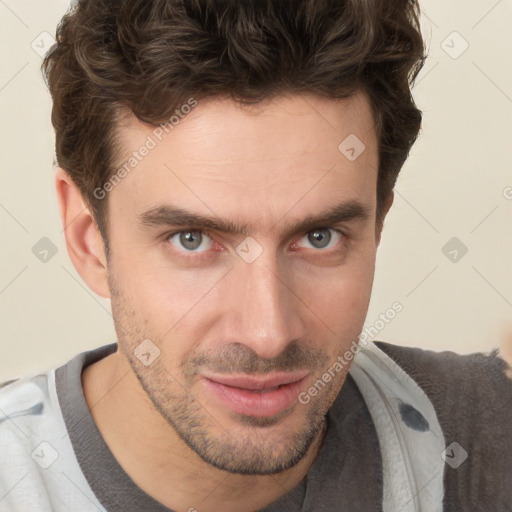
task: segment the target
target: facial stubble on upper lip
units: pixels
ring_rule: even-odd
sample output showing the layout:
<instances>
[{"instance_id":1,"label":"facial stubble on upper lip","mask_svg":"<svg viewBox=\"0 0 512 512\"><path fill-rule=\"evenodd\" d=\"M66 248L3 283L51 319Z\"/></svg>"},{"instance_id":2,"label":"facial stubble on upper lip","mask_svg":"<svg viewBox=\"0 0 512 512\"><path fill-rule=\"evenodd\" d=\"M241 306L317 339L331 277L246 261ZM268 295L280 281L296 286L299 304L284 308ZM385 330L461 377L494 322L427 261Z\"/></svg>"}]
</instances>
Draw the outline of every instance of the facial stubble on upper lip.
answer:
<instances>
[{"instance_id":1,"label":"facial stubble on upper lip","mask_svg":"<svg viewBox=\"0 0 512 512\"><path fill-rule=\"evenodd\" d=\"M210 393L214 404L220 402L220 410L229 411L230 416L250 424L266 425L275 424L292 410L296 404L301 389L296 385L293 398L289 389L282 391L281 395L276 394L283 385L292 385L298 381L305 382L306 376L313 375L317 369L325 366L329 356L320 349L294 342L277 356L271 359L261 359L254 351L240 344L227 347L221 354L206 351L187 360L181 365L188 388L203 381L207 398ZM230 397L236 402L246 402L240 407L232 406ZM252 403L255 414L250 413Z\"/></svg>"}]
</instances>

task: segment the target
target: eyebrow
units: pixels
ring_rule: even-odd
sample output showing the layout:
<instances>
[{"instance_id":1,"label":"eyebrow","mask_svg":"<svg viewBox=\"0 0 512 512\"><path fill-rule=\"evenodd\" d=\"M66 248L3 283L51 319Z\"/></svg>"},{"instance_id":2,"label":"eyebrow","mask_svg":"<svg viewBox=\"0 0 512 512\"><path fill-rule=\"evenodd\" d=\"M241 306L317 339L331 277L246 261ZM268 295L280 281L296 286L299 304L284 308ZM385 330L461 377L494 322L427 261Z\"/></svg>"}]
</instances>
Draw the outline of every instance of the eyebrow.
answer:
<instances>
[{"instance_id":1,"label":"eyebrow","mask_svg":"<svg viewBox=\"0 0 512 512\"><path fill-rule=\"evenodd\" d=\"M138 222L145 227L150 227L168 226L190 228L203 228L225 233L231 233L245 236L249 236L251 230L249 224L225 220L215 216L209 217L169 205L160 205L138 215ZM351 199L338 204L315 216L310 215L301 220L285 224L285 231L292 233L305 232L320 227L326 227L344 222L364 221L370 218L372 209L371 205Z\"/></svg>"}]
</instances>

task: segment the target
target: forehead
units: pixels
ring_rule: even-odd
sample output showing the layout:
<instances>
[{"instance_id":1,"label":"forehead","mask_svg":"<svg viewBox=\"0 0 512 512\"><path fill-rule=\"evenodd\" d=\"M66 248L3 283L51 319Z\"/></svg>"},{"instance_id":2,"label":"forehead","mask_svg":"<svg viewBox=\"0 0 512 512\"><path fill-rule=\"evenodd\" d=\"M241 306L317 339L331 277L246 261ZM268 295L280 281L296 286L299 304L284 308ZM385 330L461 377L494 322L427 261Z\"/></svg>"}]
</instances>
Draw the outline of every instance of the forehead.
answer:
<instances>
[{"instance_id":1,"label":"forehead","mask_svg":"<svg viewBox=\"0 0 512 512\"><path fill-rule=\"evenodd\" d=\"M217 213L225 217L258 217L261 222L275 223L276 219L293 210L307 214L315 213L324 206L356 198L368 204L374 204L378 163L377 141L370 104L365 94L359 93L341 101L310 95L289 95L251 106L242 106L228 98L201 100L187 115L182 115L167 133L139 121L132 115L119 124L120 150L117 163L119 168L131 159L135 164L126 177L110 194L109 202L136 215L161 204L169 204L206 214ZM151 147L142 158L133 156L144 145Z\"/></svg>"}]
</instances>

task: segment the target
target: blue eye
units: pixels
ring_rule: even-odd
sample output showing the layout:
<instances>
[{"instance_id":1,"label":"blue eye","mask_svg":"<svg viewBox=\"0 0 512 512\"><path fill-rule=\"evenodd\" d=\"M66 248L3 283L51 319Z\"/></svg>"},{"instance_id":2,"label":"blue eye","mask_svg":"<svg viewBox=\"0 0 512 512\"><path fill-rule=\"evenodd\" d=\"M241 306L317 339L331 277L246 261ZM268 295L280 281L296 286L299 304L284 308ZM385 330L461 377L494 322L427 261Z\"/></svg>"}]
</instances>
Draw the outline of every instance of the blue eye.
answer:
<instances>
[{"instance_id":1,"label":"blue eye","mask_svg":"<svg viewBox=\"0 0 512 512\"><path fill-rule=\"evenodd\" d=\"M328 249L336 246L341 239L343 238L343 234L339 231L335 229L331 228L318 228L311 231L304 236L301 240L306 240L310 244L309 248L318 249ZM298 244L300 247L300 240Z\"/></svg>"},{"instance_id":2,"label":"blue eye","mask_svg":"<svg viewBox=\"0 0 512 512\"><path fill-rule=\"evenodd\" d=\"M213 241L208 235L198 230L188 230L186 231L182 231L170 234L168 239L172 245L185 252L203 252L211 248Z\"/></svg>"}]
</instances>

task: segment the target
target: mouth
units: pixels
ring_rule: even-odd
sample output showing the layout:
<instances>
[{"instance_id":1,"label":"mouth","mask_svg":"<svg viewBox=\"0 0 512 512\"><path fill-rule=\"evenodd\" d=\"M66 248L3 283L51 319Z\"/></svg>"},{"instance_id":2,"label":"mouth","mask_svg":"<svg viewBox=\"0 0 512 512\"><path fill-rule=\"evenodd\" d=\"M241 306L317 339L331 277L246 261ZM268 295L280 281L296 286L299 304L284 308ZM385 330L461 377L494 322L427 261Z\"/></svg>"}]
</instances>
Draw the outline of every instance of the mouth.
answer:
<instances>
[{"instance_id":1,"label":"mouth","mask_svg":"<svg viewBox=\"0 0 512 512\"><path fill-rule=\"evenodd\" d=\"M202 374L202 380L208 392L224 405L234 412L242 415L258 417L271 417L291 407L295 402L308 375L307 371L284 373L261 376Z\"/></svg>"}]
</instances>

